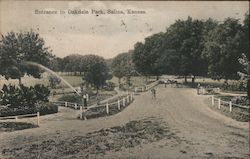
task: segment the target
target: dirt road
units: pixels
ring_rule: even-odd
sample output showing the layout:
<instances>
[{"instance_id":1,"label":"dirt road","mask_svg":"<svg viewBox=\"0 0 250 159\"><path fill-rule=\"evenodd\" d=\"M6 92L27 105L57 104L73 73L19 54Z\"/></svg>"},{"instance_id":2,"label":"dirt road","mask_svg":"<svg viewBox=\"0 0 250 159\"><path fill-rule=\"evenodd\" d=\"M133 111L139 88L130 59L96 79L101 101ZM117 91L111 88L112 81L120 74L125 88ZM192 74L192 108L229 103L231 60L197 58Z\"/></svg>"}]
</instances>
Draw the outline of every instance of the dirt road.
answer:
<instances>
[{"instance_id":1,"label":"dirt road","mask_svg":"<svg viewBox=\"0 0 250 159\"><path fill-rule=\"evenodd\" d=\"M205 103L207 96L197 96L195 90L183 88L172 88L170 87L164 88L163 84L156 87L157 95L157 99L152 99L150 92L143 93L135 97L135 101L126 109L116 115L97 119L82 121L75 119L77 111L65 108L61 108L59 113L55 115L50 115L41 117L41 126L37 128L13 132L5 132L0 134L0 150L6 149L6 151L1 151L0 157L5 158L9 157L20 158L25 154L29 159L32 154L27 147L31 147L35 144L42 144L50 139L60 144L55 145L59 148L64 142L71 141L74 136L85 136L89 133L103 129L123 125L131 121L136 120L156 118L167 126L169 132L171 132L172 136L164 137L160 140L145 143L143 142L137 146L107 151L105 153L97 154L91 157L85 156L85 158L157 158L161 159L170 158L232 158L249 158L249 123L238 122L224 116L210 109ZM78 150L75 154L67 155L63 155L57 148L49 151L44 150L39 152L40 157L49 152L57 155L52 158L82 158L80 153L85 150ZM99 145L99 142L94 143ZM72 147L77 146L74 144Z\"/></svg>"}]
</instances>

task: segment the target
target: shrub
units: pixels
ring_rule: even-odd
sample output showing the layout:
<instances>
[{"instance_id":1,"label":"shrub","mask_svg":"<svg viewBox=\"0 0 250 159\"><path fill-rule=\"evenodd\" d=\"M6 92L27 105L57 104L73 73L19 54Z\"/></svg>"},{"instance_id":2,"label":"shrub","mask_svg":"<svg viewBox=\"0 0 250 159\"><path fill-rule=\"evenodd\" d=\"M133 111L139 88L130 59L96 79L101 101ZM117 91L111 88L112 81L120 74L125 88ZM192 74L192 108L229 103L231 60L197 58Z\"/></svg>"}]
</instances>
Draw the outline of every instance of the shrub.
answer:
<instances>
[{"instance_id":1,"label":"shrub","mask_svg":"<svg viewBox=\"0 0 250 159\"><path fill-rule=\"evenodd\" d=\"M51 74L48 78L50 87L53 88L55 88L61 83L61 79L58 78L52 75Z\"/></svg>"},{"instance_id":2,"label":"shrub","mask_svg":"<svg viewBox=\"0 0 250 159\"><path fill-rule=\"evenodd\" d=\"M39 103L37 104L36 105L36 111L41 113L39 114L42 115L57 113L58 111L58 106L52 103Z\"/></svg>"},{"instance_id":3,"label":"shrub","mask_svg":"<svg viewBox=\"0 0 250 159\"><path fill-rule=\"evenodd\" d=\"M111 82L107 82L105 86L103 88L107 91L113 91L115 87L115 83Z\"/></svg>"},{"instance_id":4,"label":"shrub","mask_svg":"<svg viewBox=\"0 0 250 159\"><path fill-rule=\"evenodd\" d=\"M2 117L9 116L22 115L29 114L33 114L37 112L40 112L40 115L43 115L57 113L58 111L58 106L57 106L52 103L37 103L34 108L27 107L23 107L13 108L9 107L1 108L0 111L0 116Z\"/></svg>"},{"instance_id":5,"label":"shrub","mask_svg":"<svg viewBox=\"0 0 250 159\"><path fill-rule=\"evenodd\" d=\"M33 87L27 87L23 85L21 85L18 87L10 85L4 85L2 89L3 95L2 94L2 99L0 105L11 105L9 106L13 108L24 107L34 107L35 104L39 102L47 102L49 101L48 98L50 94L50 91L47 86L46 88L44 85L38 84Z\"/></svg>"},{"instance_id":6,"label":"shrub","mask_svg":"<svg viewBox=\"0 0 250 159\"><path fill-rule=\"evenodd\" d=\"M60 101L64 101L76 103L82 103L82 97L78 95L72 94L74 95L65 95L61 96L58 100Z\"/></svg>"}]
</instances>

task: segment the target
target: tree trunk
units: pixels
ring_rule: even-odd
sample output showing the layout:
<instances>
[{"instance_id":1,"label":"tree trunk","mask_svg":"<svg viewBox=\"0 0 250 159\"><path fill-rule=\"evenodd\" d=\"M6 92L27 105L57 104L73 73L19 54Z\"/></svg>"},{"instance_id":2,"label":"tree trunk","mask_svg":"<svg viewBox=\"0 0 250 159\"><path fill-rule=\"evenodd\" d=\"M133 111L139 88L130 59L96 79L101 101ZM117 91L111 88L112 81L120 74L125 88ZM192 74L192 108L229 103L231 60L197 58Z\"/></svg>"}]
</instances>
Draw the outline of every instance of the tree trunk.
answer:
<instances>
[{"instance_id":1,"label":"tree trunk","mask_svg":"<svg viewBox=\"0 0 250 159\"><path fill-rule=\"evenodd\" d=\"M121 82L121 78L118 78L118 87L120 90Z\"/></svg>"},{"instance_id":2,"label":"tree trunk","mask_svg":"<svg viewBox=\"0 0 250 159\"><path fill-rule=\"evenodd\" d=\"M96 87L97 91L96 90L96 95L98 95L99 91L99 87Z\"/></svg>"},{"instance_id":3,"label":"tree trunk","mask_svg":"<svg viewBox=\"0 0 250 159\"><path fill-rule=\"evenodd\" d=\"M22 84L21 77L17 80L19 81L19 85L21 85Z\"/></svg>"},{"instance_id":4,"label":"tree trunk","mask_svg":"<svg viewBox=\"0 0 250 159\"><path fill-rule=\"evenodd\" d=\"M195 76L193 76L192 79L192 84L196 83L195 82Z\"/></svg>"},{"instance_id":5,"label":"tree trunk","mask_svg":"<svg viewBox=\"0 0 250 159\"><path fill-rule=\"evenodd\" d=\"M184 79L185 77L185 83L187 83L187 77L185 75Z\"/></svg>"},{"instance_id":6,"label":"tree trunk","mask_svg":"<svg viewBox=\"0 0 250 159\"><path fill-rule=\"evenodd\" d=\"M250 79L248 79L247 82L247 96L250 101Z\"/></svg>"}]
</instances>

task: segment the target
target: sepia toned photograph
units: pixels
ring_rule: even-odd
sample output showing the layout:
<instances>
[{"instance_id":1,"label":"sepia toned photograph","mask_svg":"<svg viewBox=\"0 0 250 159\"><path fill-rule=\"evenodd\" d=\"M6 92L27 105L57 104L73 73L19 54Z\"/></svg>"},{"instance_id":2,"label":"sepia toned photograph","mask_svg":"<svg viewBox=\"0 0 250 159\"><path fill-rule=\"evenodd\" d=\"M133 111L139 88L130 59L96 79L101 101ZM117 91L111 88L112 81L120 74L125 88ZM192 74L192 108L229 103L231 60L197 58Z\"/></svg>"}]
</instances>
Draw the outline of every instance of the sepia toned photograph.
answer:
<instances>
[{"instance_id":1,"label":"sepia toned photograph","mask_svg":"<svg viewBox=\"0 0 250 159\"><path fill-rule=\"evenodd\" d=\"M250 159L250 87L249 18L249 1L85 1L55 0L0 0L0 159L194 159Z\"/></svg>"}]
</instances>

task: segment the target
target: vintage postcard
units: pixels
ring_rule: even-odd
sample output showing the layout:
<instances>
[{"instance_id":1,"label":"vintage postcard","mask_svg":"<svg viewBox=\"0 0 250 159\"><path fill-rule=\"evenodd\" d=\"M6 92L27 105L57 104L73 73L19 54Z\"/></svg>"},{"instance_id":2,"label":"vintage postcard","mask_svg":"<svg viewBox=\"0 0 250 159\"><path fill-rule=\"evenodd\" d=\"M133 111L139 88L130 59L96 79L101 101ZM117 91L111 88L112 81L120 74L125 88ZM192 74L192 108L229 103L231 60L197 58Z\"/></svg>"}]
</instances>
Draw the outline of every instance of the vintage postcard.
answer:
<instances>
[{"instance_id":1,"label":"vintage postcard","mask_svg":"<svg viewBox=\"0 0 250 159\"><path fill-rule=\"evenodd\" d=\"M127 159L179 159L226 158L245 159L250 158L249 138L250 102L249 22L249 1L73 1L67 0L57 1L50 0L44 1L40 0L0 0L0 159Z\"/></svg>"}]
</instances>

